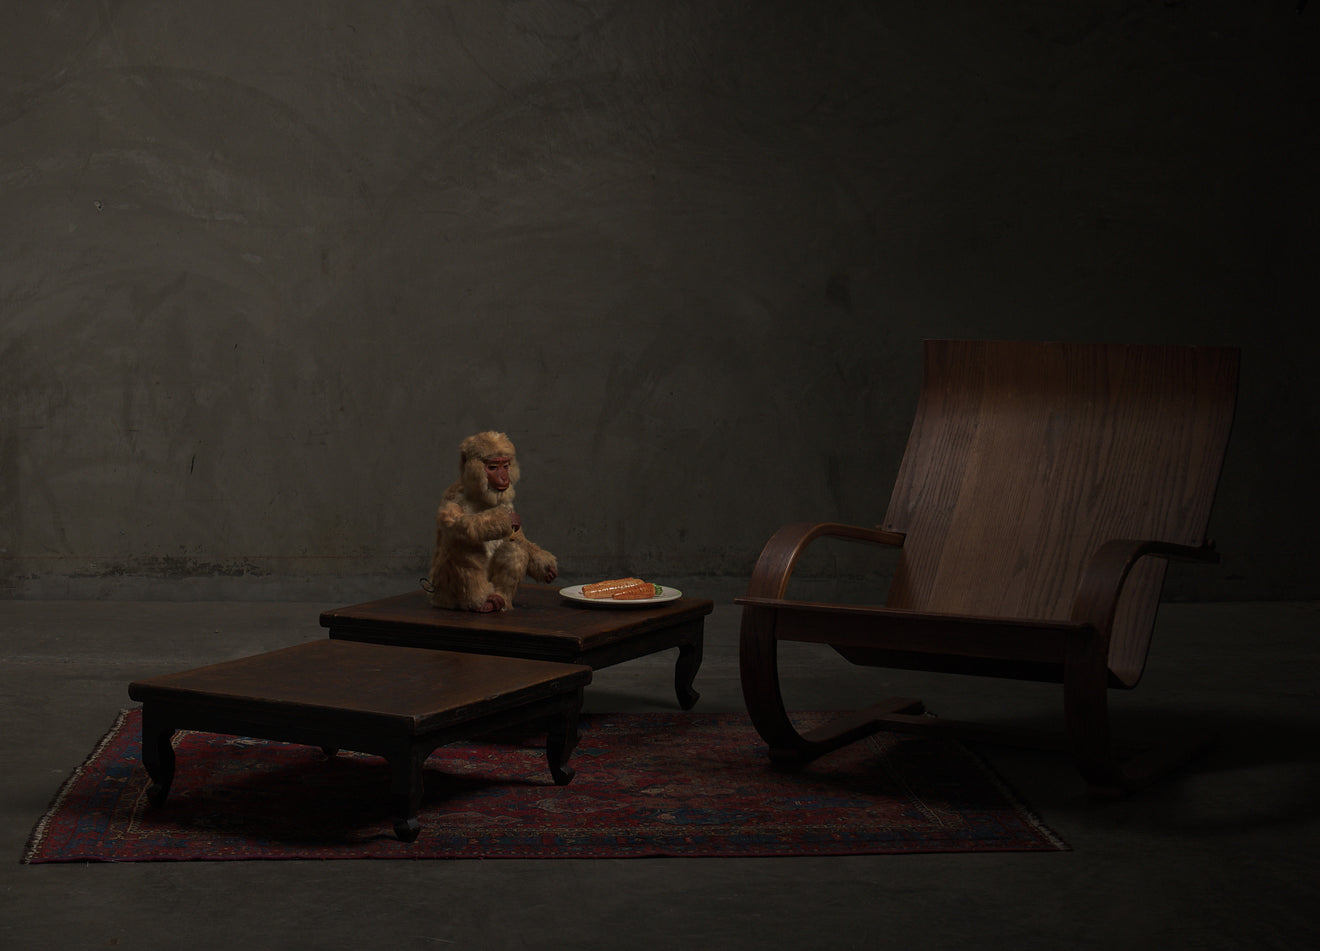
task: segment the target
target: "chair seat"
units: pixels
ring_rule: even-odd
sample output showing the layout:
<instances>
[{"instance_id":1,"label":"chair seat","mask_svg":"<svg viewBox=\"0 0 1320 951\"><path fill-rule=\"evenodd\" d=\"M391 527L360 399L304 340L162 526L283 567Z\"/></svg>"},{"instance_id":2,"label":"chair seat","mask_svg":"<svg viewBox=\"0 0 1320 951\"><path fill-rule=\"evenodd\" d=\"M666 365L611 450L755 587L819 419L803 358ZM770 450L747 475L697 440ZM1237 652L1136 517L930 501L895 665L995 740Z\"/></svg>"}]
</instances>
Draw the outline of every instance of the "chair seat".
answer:
<instances>
[{"instance_id":1,"label":"chair seat","mask_svg":"<svg viewBox=\"0 0 1320 951\"><path fill-rule=\"evenodd\" d=\"M743 596L734 599L741 607L774 611L777 640L826 643L850 660L861 665L965 673L1056 682L1060 679L1069 639L1095 635L1085 623L932 614L877 606L845 605ZM877 646L876 628L882 623L885 628L883 647Z\"/></svg>"}]
</instances>

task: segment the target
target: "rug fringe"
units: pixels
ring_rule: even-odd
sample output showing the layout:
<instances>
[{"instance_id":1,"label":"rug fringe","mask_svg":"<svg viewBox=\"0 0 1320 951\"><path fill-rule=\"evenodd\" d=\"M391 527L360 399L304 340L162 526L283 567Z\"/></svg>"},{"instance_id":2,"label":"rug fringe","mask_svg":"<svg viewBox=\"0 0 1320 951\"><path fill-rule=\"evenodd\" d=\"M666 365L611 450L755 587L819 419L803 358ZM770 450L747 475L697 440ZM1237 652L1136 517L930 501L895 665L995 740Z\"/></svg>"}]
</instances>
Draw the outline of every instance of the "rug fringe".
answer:
<instances>
[{"instance_id":1,"label":"rug fringe","mask_svg":"<svg viewBox=\"0 0 1320 951\"><path fill-rule=\"evenodd\" d=\"M106 746L117 735L131 711L121 709L110 727L102 736L92 750L64 781L48 804L47 808L29 836L19 863L29 865L44 841L48 827L70 790L91 764L99 757Z\"/></svg>"},{"instance_id":2,"label":"rug fringe","mask_svg":"<svg viewBox=\"0 0 1320 951\"><path fill-rule=\"evenodd\" d=\"M985 776L1020 814L1027 821L1035 827L1040 834L1060 851L1072 851L1071 846L1057 834L1023 798L1012 784L1007 781L979 751L960 742L956 744L980 769Z\"/></svg>"}]
</instances>

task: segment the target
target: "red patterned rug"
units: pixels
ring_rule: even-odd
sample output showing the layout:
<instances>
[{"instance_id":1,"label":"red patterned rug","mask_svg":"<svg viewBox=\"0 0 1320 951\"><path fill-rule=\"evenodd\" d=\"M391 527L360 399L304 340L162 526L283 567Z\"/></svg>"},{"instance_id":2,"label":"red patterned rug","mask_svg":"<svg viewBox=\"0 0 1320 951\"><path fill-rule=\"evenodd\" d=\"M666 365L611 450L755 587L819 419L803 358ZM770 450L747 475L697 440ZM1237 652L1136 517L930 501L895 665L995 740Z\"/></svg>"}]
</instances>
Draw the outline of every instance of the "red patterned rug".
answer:
<instances>
[{"instance_id":1,"label":"red patterned rug","mask_svg":"<svg viewBox=\"0 0 1320 951\"><path fill-rule=\"evenodd\" d=\"M146 804L147 778L140 762L140 709L125 711L83 765L67 780L33 833L21 861L29 863L123 861L345 858L568 858L684 856L788 856L939 852L1063 850L1068 847L1025 808L983 761L957 742L884 733L831 754L796 772L775 771L745 714L604 714L583 716L581 741L572 757L577 774L568 786L552 785L540 736L442 746L427 762L419 839L408 845L394 838L387 808L388 774L383 759L349 752L328 759L315 748L194 732L176 734L177 773L166 804L159 810Z\"/></svg>"}]
</instances>

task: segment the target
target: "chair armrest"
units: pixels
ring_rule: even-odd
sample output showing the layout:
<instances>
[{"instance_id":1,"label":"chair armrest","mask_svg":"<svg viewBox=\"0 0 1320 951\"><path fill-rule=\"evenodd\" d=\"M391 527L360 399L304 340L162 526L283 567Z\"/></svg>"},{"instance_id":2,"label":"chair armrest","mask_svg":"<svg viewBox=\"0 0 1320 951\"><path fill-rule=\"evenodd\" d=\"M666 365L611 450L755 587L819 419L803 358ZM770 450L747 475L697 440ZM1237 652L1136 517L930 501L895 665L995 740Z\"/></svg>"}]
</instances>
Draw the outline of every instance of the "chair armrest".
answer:
<instances>
[{"instance_id":1,"label":"chair armrest","mask_svg":"<svg viewBox=\"0 0 1320 951\"><path fill-rule=\"evenodd\" d=\"M1084 572L1075 597L1071 617L1073 621L1088 624L1106 635L1111 629L1122 588L1132 568L1141 558L1149 556L1170 557L1209 563L1217 562L1220 558L1212 543L1198 547L1150 540L1116 539L1104 543L1096 550Z\"/></svg>"},{"instance_id":2,"label":"chair armrest","mask_svg":"<svg viewBox=\"0 0 1320 951\"><path fill-rule=\"evenodd\" d=\"M905 537L902 533L832 522L817 523L799 522L783 526L766 543L753 570L746 594L750 597L783 598L796 563L811 541L824 536L897 547L902 545Z\"/></svg>"}]
</instances>

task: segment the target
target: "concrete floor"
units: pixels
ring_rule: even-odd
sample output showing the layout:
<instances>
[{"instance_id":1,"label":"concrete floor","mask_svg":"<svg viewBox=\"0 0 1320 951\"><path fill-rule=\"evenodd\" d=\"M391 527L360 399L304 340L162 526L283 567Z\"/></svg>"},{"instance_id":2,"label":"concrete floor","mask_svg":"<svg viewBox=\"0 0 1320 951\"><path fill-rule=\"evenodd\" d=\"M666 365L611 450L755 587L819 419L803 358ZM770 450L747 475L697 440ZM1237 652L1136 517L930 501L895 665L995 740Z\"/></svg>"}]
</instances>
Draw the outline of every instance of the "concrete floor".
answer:
<instances>
[{"instance_id":1,"label":"concrete floor","mask_svg":"<svg viewBox=\"0 0 1320 951\"><path fill-rule=\"evenodd\" d=\"M1024 949L1312 948L1319 939L1320 709L1316 702L1318 604L1171 604L1164 607L1146 678L1137 690L1114 698L1122 722L1207 722L1222 729L1220 743L1190 768L1122 802L1093 802L1066 761L1050 754L988 748L987 757L1070 845L1072 852L781 859L256 862L27 866L17 862L31 828L66 775L79 764L122 707L128 681L321 637L316 603L0 602L3 774L0 945L8 949L51 948L481 948L984 948L988 943ZM922 695L939 714L1046 723L1060 717L1057 687L903 675L846 667L803 647L785 656L786 691L795 705L825 708L867 701L890 691ZM672 652L597 672L586 703L591 710L672 710ZM698 711L742 710L737 667L738 608L722 596L709 623Z\"/></svg>"}]
</instances>

